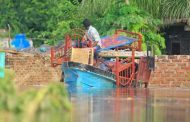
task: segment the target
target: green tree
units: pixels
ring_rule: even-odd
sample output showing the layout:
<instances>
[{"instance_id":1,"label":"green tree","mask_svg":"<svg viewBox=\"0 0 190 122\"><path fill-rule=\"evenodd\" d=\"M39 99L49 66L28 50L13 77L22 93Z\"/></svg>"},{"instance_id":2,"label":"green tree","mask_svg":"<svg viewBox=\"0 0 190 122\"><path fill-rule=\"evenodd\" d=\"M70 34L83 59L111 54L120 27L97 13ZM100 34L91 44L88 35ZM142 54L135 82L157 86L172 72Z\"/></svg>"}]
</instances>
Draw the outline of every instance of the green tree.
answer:
<instances>
[{"instance_id":1,"label":"green tree","mask_svg":"<svg viewBox=\"0 0 190 122\"><path fill-rule=\"evenodd\" d=\"M18 20L20 19L16 16L17 12L15 10L14 6L14 2L11 0L0 0L0 28L8 28L8 24L11 26L14 31L15 32L19 32L19 26L20 24Z\"/></svg>"},{"instance_id":2,"label":"green tree","mask_svg":"<svg viewBox=\"0 0 190 122\"><path fill-rule=\"evenodd\" d=\"M155 17L159 18L165 21L175 21L177 19L188 19L190 16L190 4L189 0L130 0L130 3L133 4L137 5L139 9L140 8L143 9L151 14Z\"/></svg>"},{"instance_id":3,"label":"green tree","mask_svg":"<svg viewBox=\"0 0 190 122\"><path fill-rule=\"evenodd\" d=\"M62 35L55 35L58 29L59 30L64 30L62 32L66 31L65 28L60 28L61 23L65 22L68 23L70 29L70 22L71 24L74 20L74 26L77 15L77 8L78 4L79 4L77 0L22 0L24 1L18 0L0 0L0 15L1 13L0 20L0 27L2 28L6 28L8 24L10 25L14 36L15 33L26 33L28 37L33 38L35 45L39 45L50 40L52 40L48 42L53 42L62 38L63 40L63 36L64 32Z\"/></svg>"},{"instance_id":4,"label":"green tree","mask_svg":"<svg viewBox=\"0 0 190 122\"><path fill-rule=\"evenodd\" d=\"M96 18L103 17L104 15L111 6L113 3L114 5L114 1L117 1L115 0L82 0L81 4L80 5L80 10L81 16L91 18ZM120 0L116 0L118 1L120 1Z\"/></svg>"},{"instance_id":5,"label":"green tree","mask_svg":"<svg viewBox=\"0 0 190 122\"><path fill-rule=\"evenodd\" d=\"M143 34L143 48L145 51L146 47L146 43L148 43L151 45L155 45L155 53L159 55L160 55L162 51L165 47L165 39L158 33L159 29L159 26L162 24L160 20L158 19L154 19L151 15L144 11L139 9L136 7L130 5L126 5L124 2L120 2L116 4L113 4L106 14L105 15L105 16L100 19L98 19L96 24L98 28L98 29L102 35L109 35L113 34L116 29L121 29L128 30L134 32L139 32Z\"/></svg>"},{"instance_id":6,"label":"green tree","mask_svg":"<svg viewBox=\"0 0 190 122\"><path fill-rule=\"evenodd\" d=\"M153 17L152 15L136 7L135 8L136 4L132 3L131 1L121 0L107 0L103 1L99 0L83 0L81 5L84 16L90 18L93 24L99 31L101 35L112 35L116 29L123 29L135 32L139 32L143 34L143 48L145 51L147 42L152 45L155 45L155 50L156 54L161 54L162 50L166 49L165 48L165 40L159 33L159 28L162 24L162 21ZM99 4L100 1L101 7Z\"/></svg>"}]
</instances>

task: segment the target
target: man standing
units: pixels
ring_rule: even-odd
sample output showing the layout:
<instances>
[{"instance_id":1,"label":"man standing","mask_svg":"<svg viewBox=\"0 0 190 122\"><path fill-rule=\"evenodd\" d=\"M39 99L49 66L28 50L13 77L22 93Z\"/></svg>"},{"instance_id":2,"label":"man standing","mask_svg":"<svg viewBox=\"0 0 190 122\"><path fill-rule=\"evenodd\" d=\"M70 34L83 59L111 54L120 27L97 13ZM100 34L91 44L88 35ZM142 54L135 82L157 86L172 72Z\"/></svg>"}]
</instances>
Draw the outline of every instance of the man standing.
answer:
<instances>
[{"instance_id":1,"label":"man standing","mask_svg":"<svg viewBox=\"0 0 190 122\"><path fill-rule=\"evenodd\" d=\"M101 47L101 39L97 30L95 30L97 29L93 27L88 19L84 19L83 24L86 30L87 30L85 36L85 37L87 40L91 40L92 41L92 45L95 49L96 50L100 49Z\"/></svg>"},{"instance_id":2,"label":"man standing","mask_svg":"<svg viewBox=\"0 0 190 122\"><path fill-rule=\"evenodd\" d=\"M88 19L84 19L83 24L86 30L87 30L85 36L86 40L88 40L92 41L92 45L94 49L94 57L97 62L98 54L98 50L101 49L101 45L102 47L101 43L101 39L97 30L95 30L97 29L93 27Z\"/></svg>"}]
</instances>

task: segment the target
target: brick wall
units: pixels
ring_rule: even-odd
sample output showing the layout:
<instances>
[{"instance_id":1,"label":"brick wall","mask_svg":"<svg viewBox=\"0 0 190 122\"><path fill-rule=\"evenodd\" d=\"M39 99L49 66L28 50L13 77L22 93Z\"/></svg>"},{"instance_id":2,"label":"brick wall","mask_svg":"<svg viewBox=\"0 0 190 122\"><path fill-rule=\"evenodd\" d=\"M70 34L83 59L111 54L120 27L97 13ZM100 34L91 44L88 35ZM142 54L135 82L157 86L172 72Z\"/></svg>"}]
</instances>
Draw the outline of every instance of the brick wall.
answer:
<instances>
[{"instance_id":1,"label":"brick wall","mask_svg":"<svg viewBox=\"0 0 190 122\"><path fill-rule=\"evenodd\" d=\"M56 81L60 81L61 75L61 66L59 66L55 68L51 67L50 64L49 58L41 56L42 55L27 54L29 55L14 54L10 54L6 56L6 67L14 70L15 72L15 77L14 81L18 84L27 84L27 85L48 83L51 82Z\"/></svg>"},{"instance_id":2,"label":"brick wall","mask_svg":"<svg viewBox=\"0 0 190 122\"><path fill-rule=\"evenodd\" d=\"M151 74L150 81L150 86L154 86L169 87L175 87L190 88L190 56L188 55L165 55L161 56L156 56L155 59L155 72L154 70Z\"/></svg>"},{"instance_id":3,"label":"brick wall","mask_svg":"<svg viewBox=\"0 0 190 122\"><path fill-rule=\"evenodd\" d=\"M40 84L47 83L55 81L55 82L60 80L61 78L61 67L59 66L55 68L50 67L50 63L49 59L39 55L30 55L8 54L6 58L6 67L7 67L14 70L15 72L15 77L14 81L19 84ZM172 56L165 55L161 56L156 56L155 59L155 70L151 74L149 85L151 87L173 87L190 88L190 55L184 55Z\"/></svg>"}]
</instances>

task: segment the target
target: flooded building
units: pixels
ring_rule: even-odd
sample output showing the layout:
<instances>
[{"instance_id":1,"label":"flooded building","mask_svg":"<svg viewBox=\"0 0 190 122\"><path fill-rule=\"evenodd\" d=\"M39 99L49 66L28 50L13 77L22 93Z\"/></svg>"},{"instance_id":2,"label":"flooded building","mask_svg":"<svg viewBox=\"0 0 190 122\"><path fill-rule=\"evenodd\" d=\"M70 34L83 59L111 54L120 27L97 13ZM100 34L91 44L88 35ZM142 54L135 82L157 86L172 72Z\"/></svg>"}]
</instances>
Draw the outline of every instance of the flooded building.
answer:
<instances>
[{"instance_id":1,"label":"flooded building","mask_svg":"<svg viewBox=\"0 0 190 122\"><path fill-rule=\"evenodd\" d=\"M166 51L168 55L189 55L190 53L190 27L186 24L188 23L181 22L179 23L173 24L166 27L165 28L164 30L166 42Z\"/></svg>"}]
</instances>

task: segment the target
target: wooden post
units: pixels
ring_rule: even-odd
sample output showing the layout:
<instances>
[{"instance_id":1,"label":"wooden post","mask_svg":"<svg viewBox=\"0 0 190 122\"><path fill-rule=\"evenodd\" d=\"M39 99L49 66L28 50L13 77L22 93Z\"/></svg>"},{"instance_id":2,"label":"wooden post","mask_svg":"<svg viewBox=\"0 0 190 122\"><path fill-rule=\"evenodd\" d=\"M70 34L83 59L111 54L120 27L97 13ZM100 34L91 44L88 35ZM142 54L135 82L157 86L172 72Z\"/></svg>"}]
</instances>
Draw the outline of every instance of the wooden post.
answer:
<instances>
[{"instance_id":1,"label":"wooden post","mask_svg":"<svg viewBox=\"0 0 190 122\"><path fill-rule=\"evenodd\" d=\"M10 49L10 45L11 35L11 29L9 24L8 24L9 36L8 45Z\"/></svg>"},{"instance_id":2,"label":"wooden post","mask_svg":"<svg viewBox=\"0 0 190 122\"><path fill-rule=\"evenodd\" d=\"M64 55L63 59L66 60L67 60L67 54L69 42L69 35L65 35L65 42L64 51Z\"/></svg>"},{"instance_id":3,"label":"wooden post","mask_svg":"<svg viewBox=\"0 0 190 122\"><path fill-rule=\"evenodd\" d=\"M51 66L54 67L53 61L55 57L54 53L54 49L55 48L51 47Z\"/></svg>"}]
</instances>

